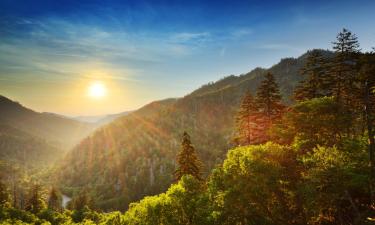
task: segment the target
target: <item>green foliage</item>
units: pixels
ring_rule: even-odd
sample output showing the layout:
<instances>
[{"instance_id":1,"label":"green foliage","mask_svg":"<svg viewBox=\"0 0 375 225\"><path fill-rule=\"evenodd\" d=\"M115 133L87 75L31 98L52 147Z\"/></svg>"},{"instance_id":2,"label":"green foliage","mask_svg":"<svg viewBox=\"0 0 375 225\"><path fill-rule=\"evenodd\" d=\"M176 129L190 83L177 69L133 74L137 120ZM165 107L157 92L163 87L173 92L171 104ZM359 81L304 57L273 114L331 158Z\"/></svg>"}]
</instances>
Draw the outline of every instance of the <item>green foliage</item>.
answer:
<instances>
[{"instance_id":1,"label":"green foliage","mask_svg":"<svg viewBox=\"0 0 375 225\"><path fill-rule=\"evenodd\" d=\"M92 204L89 196L88 195L87 190L83 190L83 191L76 196L76 197L71 200L73 209L77 210L81 210L85 208L87 206L92 206Z\"/></svg>"},{"instance_id":2,"label":"green foliage","mask_svg":"<svg viewBox=\"0 0 375 225\"><path fill-rule=\"evenodd\" d=\"M210 180L209 187L215 209L216 220L217 224L293 224L300 219L301 214L298 210L297 206L299 197L296 193L296 185L298 184L299 170L295 152L291 148L271 143L264 144L266 145L250 146L237 148L230 151L222 167L215 170Z\"/></svg>"},{"instance_id":3,"label":"green foliage","mask_svg":"<svg viewBox=\"0 0 375 225\"><path fill-rule=\"evenodd\" d=\"M366 220L371 214L371 207L369 186L370 178L370 170L364 162L367 160L366 145L365 141L353 140L347 142L339 149L336 147L318 147L312 152L304 156L302 161L306 170L303 177L304 183L302 190L304 190L306 212L308 216L310 223L329 224L339 224L345 222L345 224L364 224Z\"/></svg>"},{"instance_id":4,"label":"green foliage","mask_svg":"<svg viewBox=\"0 0 375 225\"><path fill-rule=\"evenodd\" d=\"M327 86L326 67L327 59L323 56L322 51L318 50L312 50L308 56L307 55L306 63L301 70L301 75L305 77L296 88L294 94L294 98L297 100L306 100L325 96L327 93Z\"/></svg>"},{"instance_id":5,"label":"green foliage","mask_svg":"<svg viewBox=\"0 0 375 225\"><path fill-rule=\"evenodd\" d=\"M357 86L353 84L357 83L356 74L357 76L356 69L358 58L359 48L359 44L357 38L353 33L348 30L344 28L337 36L335 42L333 42L333 48L335 52L335 55L328 65L329 87L330 93L335 97L338 102L342 102L347 104L353 100L353 94L356 90Z\"/></svg>"},{"instance_id":6,"label":"green foliage","mask_svg":"<svg viewBox=\"0 0 375 225\"><path fill-rule=\"evenodd\" d=\"M172 185L165 194L162 194L158 196L148 197L145 198L138 203L131 204L129 209L125 215L125 224L133 225L142 224L156 224L154 225L162 224L169 225L206 224L210 224L208 197L200 181L191 176L187 175L182 177L179 183Z\"/></svg>"},{"instance_id":7,"label":"green foliage","mask_svg":"<svg viewBox=\"0 0 375 225\"><path fill-rule=\"evenodd\" d=\"M183 177L179 183L172 185L166 193L155 196L145 198L138 203L132 204L125 215L125 224L267 224L271 225L298 224L366 224L371 214L370 192L368 188L369 180L369 169L363 162L366 158L366 143L362 140L344 140L341 148L333 147L319 147L306 154L302 154L291 146L285 146L272 143L261 145L241 147L230 150L222 166L215 169L210 176L207 190L202 184L192 177Z\"/></svg>"},{"instance_id":8,"label":"green foliage","mask_svg":"<svg viewBox=\"0 0 375 225\"><path fill-rule=\"evenodd\" d=\"M42 220L48 221L51 225L68 224L71 222L71 218L63 214L48 208L49 209L45 209L38 214L39 219Z\"/></svg>"},{"instance_id":9,"label":"green foliage","mask_svg":"<svg viewBox=\"0 0 375 225\"><path fill-rule=\"evenodd\" d=\"M49 194L48 201L48 208L54 210L54 211L58 211L61 210L62 202L62 197L60 192L54 187L53 187L50 192Z\"/></svg>"},{"instance_id":10,"label":"green foliage","mask_svg":"<svg viewBox=\"0 0 375 225\"><path fill-rule=\"evenodd\" d=\"M258 106L260 111L268 117L269 121L271 121L274 119L279 117L283 108L283 106L281 103L281 97L278 85L276 82L274 77L272 73L268 72L267 74L266 72L265 78L260 85L257 90L256 96L256 100L257 106Z\"/></svg>"},{"instance_id":11,"label":"green foliage","mask_svg":"<svg viewBox=\"0 0 375 225\"><path fill-rule=\"evenodd\" d=\"M42 188L40 184L34 184L31 188L29 192L29 196L27 201L26 210L32 212L30 213L36 214L46 208L46 206L45 202L43 198Z\"/></svg>"},{"instance_id":12,"label":"green foliage","mask_svg":"<svg viewBox=\"0 0 375 225\"><path fill-rule=\"evenodd\" d=\"M353 118L346 108L340 104L332 97L322 97L309 100L298 103L291 108L283 117L281 121L274 126L270 132L273 140L279 143L290 144L293 142L304 152L309 151L318 145L331 146L340 143L340 140L346 135L346 131L352 127Z\"/></svg>"}]
</instances>

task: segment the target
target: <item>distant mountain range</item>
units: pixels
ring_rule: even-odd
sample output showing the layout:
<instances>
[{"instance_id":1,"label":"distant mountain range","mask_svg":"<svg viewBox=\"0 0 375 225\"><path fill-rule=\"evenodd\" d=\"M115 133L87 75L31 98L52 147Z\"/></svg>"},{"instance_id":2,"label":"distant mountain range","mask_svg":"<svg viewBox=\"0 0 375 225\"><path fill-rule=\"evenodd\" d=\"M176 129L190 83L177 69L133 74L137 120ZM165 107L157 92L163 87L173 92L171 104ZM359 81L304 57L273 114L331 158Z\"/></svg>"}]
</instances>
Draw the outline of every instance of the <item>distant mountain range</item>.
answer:
<instances>
[{"instance_id":1,"label":"distant mountain range","mask_svg":"<svg viewBox=\"0 0 375 225\"><path fill-rule=\"evenodd\" d=\"M94 124L97 126L101 126L111 122L116 119L122 116L124 116L132 112L133 111L126 111L122 112L114 114L110 114L94 116L80 116L72 117L72 119L83 122Z\"/></svg>"},{"instance_id":2,"label":"distant mountain range","mask_svg":"<svg viewBox=\"0 0 375 225\"><path fill-rule=\"evenodd\" d=\"M208 171L222 161L227 151L232 145L232 140L234 133L235 116L244 93L249 90L254 94L266 71L273 73L280 87L284 102L288 104L292 101L290 97L295 87L303 77L298 74L304 64L309 51L298 58L286 58L268 69L257 68L248 73L237 76L231 75L216 82L205 85L182 98L162 100L151 103L100 128L93 134L86 138L70 152L62 163L56 175L60 181L60 185L66 193L72 194L84 188L90 189L94 193L99 207L103 209L125 209L128 203L139 199L146 195L156 194L166 190L172 180L172 175L175 168L175 158L180 146L180 139L183 132L187 131L191 136L192 141L205 165L205 170ZM330 52L321 50L329 57Z\"/></svg>"},{"instance_id":3,"label":"distant mountain range","mask_svg":"<svg viewBox=\"0 0 375 225\"><path fill-rule=\"evenodd\" d=\"M51 113L44 113L36 112L23 106L19 103L11 100L3 96L0 96L0 160L12 161L25 163L38 164L52 163L65 152L79 142L95 128L93 124L81 122Z\"/></svg>"}]
</instances>

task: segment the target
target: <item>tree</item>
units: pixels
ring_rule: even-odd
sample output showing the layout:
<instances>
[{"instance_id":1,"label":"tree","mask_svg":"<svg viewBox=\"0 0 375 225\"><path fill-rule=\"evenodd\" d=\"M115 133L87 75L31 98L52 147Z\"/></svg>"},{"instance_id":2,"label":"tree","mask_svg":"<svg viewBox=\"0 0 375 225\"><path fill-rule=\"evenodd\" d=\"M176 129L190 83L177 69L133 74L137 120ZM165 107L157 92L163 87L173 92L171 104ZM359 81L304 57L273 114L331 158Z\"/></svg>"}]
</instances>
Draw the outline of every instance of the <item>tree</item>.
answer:
<instances>
[{"instance_id":1,"label":"tree","mask_svg":"<svg viewBox=\"0 0 375 225\"><path fill-rule=\"evenodd\" d=\"M242 145L247 145L254 144L262 142L261 138L263 133L264 128L262 126L263 123L261 114L259 113L258 108L250 92L247 92L244 97L241 104L240 109L237 114L236 120L238 136L237 135L236 140L237 144Z\"/></svg>"},{"instance_id":2,"label":"tree","mask_svg":"<svg viewBox=\"0 0 375 225\"><path fill-rule=\"evenodd\" d=\"M303 152L308 152L319 145L324 146L332 146L340 144L342 139L345 137L345 131L352 126L353 119L347 108L337 102L334 97L323 97L304 101L292 106L283 116L281 120L274 124L274 125L271 129L271 140L277 142L277 143L298 145Z\"/></svg>"},{"instance_id":3,"label":"tree","mask_svg":"<svg viewBox=\"0 0 375 225\"><path fill-rule=\"evenodd\" d=\"M278 85L275 80L274 76L269 72L265 74L265 79L261 83L257 90L256 97L256 102L259 112L259 116L258 114L260 120L258 124L260 124L262 128L262 133L263 133L260 144L266 142L269 138L269 129L274 122L281 117L282 112L284 108L281 102L281 97Z\"/></svg>"},{"instance_id":4,"label":"tree","mask_svg":"<svg viewBox=\"0 0 375 225\"><path fill-rule=\"evenodd\" d=\"M305 205L308 209L307 214L313 224L372 224L368 218L374 215L373 206L371 203L370 190L367 189L370 175L366 164L362 163L366 160L366 142L362 140L347 140L347 142L339 148L335 146L333 147L326 147L320 146L316 148L310 153L302 157L302 161L306 169L304 172L304 181L301 190L305 193L304 197Z\"/></svg>"},{"instance_id":5,"label":"tree","mask_svg":"<svg viewBox=\"0 0 375 225\"><path fill-rule=\"evenodd\" d=\"M85 206L89 206L90 204L90 199L87 193L87 190L84 190L76 196L72 201L73 205L73 209L76 210L80 210L84 209Z\"/></svg>"},{"instance_id":6,"label":"tree","mask_svg":"<svg viewBox=\"0 0 375 225\"><path fill-rule=\"evenodd\" d=\"M230 150L222 166L215 169L210 177L208 188L212 201L216 218L215 224L237 224L241 225L250 224L280 225L289 224L307 224L304 219L302 207L299 202L302 198L296 190L300 176L298 168L298 162L295 151L289 147L275 144L269 142L263 145L257 145L245 146Z\"/></svg>"},{"instance_id":7,"label":"tree","mask_svg":"<svg viewBox=\"0 0 375 225\"><path fill-rule=\"evenodd\" d=\"M46 207L45 204L42 194L42 188L40 184L33 184L30 190L29 197L26 207L26 210L31 212L34 214L36 214L40 212Z\"/></svg>"},{"instance_id":8,"label":"tree","mask_svg":"<svg viewBox=\"0 0 375 225\"><path fill-rule=\"evenodd\" d=\"M305 77L296 88L294 95L295 100L306 100L319 97L324 97L327 93L326 86L327 80L325 76L325 65L326 61L322 54L320 50L314 50L309 53L306 62L304 66L301 70L301 75Z\"/></svg>"},{"instance_id":9,"label":"tree","mask_svg":"<svg viewBox=\"0 0 375 225\"><path fill-rule=\"evenodd\" d=\"M190 136L185 132L184 132L182 140L182 146L181 150L178 154L177 157L178 168L175 172L175 176L176 180L180 180L183 175L191 175L197 179L202 180L201 170L202 166L202 163L198 157L193 146L192 145L190 140Z\"/></svg>"},{"instance_id":10,"label":"tree","mask_svg":"<svg viewBox=\"0 0 375 225\"><path fill-rule=\"evenodd\" d=\"M330 79L329 83L330 89L331 94L337 98L335 99L339 102L343 101L344 103L349 104L351 100L352 94L355 90L356 86L355 83L357 82L356 77L356 73L357 57L360 50L358 41L356 35L344 28L337 36L335 41L333 43L333 48L335 52L335 56L330 63L329 68L329 75Z\"/></svg>"},{"instance_id":11,"label":"tree","mask_svg":"<svg viewBox=\"0 0 375 225\"><path fill-rule=\"evenodd\" d=\"M170 186L166 193L155 196L148 196L136 203L131 203L129 209L124 216L124 224L134 225L147 224L153 224L157 225L161 224L166 225L192 225L196 224L203 225L214 224L210 220L210 215L211 213L208 195L202 183L190 175L187 175L182 177L179 182Z\"/></svg>"},{"instance_id":12,"label":"tree","mask_svg":"<svg viewBox=\"0 0 375 225\"><path fill-rule=\"evenodd\" d=\"M257 105L259 108L260 112L264 113L268 119L269 123L270 122L274 119L279 117L281 114L283 108L284 108L282 104L281 103L281 97L278 85L275 80L274 76L269 72L265 74L265 79L263 80L258 88L256 95L256 101Z\"/></svg>"},{"instance_id":13,"label":"tree","mask_svg":"<svg viewBox=\"0 0 375 225\"><path fill-rule=\"evenodd\" d=\"M51 209L55 211L60 211L62 206L62 202L61 195L56 188L53 187L50 192L48 200L48 208Z\"/></svg>"}]
</instances>

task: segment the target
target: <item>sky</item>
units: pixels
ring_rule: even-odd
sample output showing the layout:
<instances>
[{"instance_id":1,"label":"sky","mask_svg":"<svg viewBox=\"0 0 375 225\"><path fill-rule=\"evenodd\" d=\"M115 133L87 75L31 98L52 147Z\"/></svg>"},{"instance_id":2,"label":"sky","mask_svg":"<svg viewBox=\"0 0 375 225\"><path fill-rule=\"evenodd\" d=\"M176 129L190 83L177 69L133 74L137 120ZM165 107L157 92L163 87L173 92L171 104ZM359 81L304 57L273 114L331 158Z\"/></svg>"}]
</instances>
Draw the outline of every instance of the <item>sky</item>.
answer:
<instances>
[{"instance_id":1,"label":"sky","mask_svg":"<svg viewBox=\"0 0 375 225\"><path fill-rule=\"evenodd\" d=\"M256 67L269 67L286 57L297 57L312 48L331 49L331 43L339 31L344 27L349 29L357 35L363 51L369 51L375 44L375 0L338 1L305 1L301 0L289 1L269 1L265 0L237 1L185 1L180 0L170 1L149 0L121 1L102 0L94 1L78 0L59 1L51 0L37 1L0 0L0 94L15 100L32 109L43 112L52 112L70 116L85 115L98 115L136 109L152 101L173 97L181 97L207 83L232 74L237 75L248 72ZM105 94L99 98L89 91L98 83L105 88Z\"/></svg>"}]
</instances>

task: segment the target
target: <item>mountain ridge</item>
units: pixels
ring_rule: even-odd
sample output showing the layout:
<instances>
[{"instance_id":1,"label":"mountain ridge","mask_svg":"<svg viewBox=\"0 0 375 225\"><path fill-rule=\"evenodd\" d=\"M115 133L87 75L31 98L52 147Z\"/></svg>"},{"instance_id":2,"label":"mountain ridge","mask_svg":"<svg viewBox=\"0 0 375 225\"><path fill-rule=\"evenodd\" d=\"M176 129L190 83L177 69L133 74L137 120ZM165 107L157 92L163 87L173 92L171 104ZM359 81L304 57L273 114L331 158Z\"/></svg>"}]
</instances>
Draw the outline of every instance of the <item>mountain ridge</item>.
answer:
<instances>
[{"instance_id":1,"label":"mountain ridge","mask_svg":"<svg viewBox=\"0 0 375 225\"><path fill-rule=\"evenodd\" d=\"M72 147L93 130L93 126L87 123L79 122L57 114L46 112L37 112L28 108L23 106L23 105L4 96L0 95L0 111L1 115L0 120L0 124L4 124L18 129L55 143L55 145L60 146L65 149Z\"/></svg>"}]
</instances>

